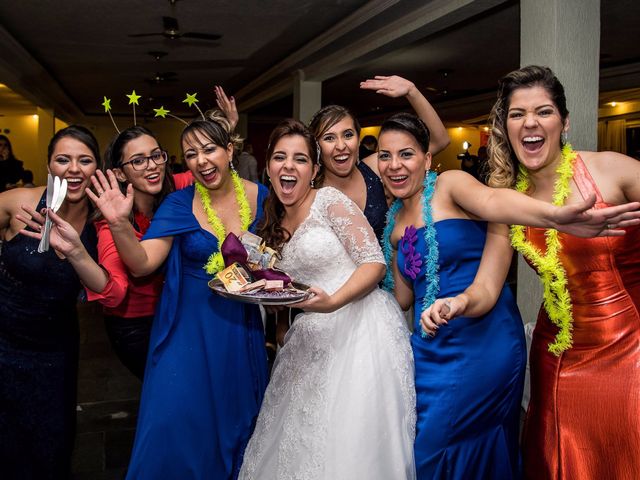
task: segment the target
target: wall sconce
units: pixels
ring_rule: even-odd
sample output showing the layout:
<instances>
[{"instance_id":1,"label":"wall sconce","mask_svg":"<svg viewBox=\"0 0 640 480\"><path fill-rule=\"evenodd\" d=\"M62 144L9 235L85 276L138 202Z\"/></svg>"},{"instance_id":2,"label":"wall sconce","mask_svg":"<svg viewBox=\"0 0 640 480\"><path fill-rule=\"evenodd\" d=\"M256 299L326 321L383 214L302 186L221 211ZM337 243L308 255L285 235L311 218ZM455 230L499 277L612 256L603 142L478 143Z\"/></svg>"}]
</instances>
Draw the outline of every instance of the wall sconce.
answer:
<instances>
[{"instance_id":1,"label":"wall sconce","mask_svg":"<svg viewBox=\"0 0 640 480\"><path fill-rule=\"evenodd\" d=\"M462 160L470 157L469 149L472 145L470 142L465 140L462 145L464 152L457 155L458 160Z\"/></svg>"}]
</instances>

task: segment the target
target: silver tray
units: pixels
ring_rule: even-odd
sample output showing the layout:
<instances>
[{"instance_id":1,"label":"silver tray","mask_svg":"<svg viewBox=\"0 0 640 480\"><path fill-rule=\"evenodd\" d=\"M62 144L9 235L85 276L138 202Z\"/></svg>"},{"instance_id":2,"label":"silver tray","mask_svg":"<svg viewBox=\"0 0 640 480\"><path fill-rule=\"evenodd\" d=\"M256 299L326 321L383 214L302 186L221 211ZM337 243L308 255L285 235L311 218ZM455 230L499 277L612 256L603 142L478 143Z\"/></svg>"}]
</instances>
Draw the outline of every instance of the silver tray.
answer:
<instances>
[{"instance_id":1,"label":"silver tray","mask_svg":"<svg viewBox=\"0 0 640 480\"><path fill-rule=\"evenodd\" d=\"M307 291L310 286L296 282L292 282L292 286L300 292L266 292L262 291L255 293L233 293L226 290L221 280L214 278L208 282L209 288L215 293L223 297L233 300L245 303L267 305L287 305L300 302L310 297L311 293Z\"/></svg>"}]
</instances>

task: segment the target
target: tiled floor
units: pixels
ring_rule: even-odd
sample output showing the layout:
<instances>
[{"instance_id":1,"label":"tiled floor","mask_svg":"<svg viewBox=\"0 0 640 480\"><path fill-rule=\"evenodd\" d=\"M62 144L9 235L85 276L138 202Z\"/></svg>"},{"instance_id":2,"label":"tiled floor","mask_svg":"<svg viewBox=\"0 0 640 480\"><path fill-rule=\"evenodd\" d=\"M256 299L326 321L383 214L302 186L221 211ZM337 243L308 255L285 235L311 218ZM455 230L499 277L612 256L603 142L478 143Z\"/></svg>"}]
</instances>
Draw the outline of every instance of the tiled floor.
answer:
<instances>
[{"instance_id":1,"label":"tiled floor","mask_svg":"<svg viewBox=\"0 0 640 480\"><path fill-rule=\"evenodd\" d=\"M119 480L123 478L128 462L134 435L140 389L140 383L119 361L111 349L104 327L100 305L85 304L80 306L80 326L81 336L78 393L78 422L75 451L73 459L73 480Z\"/></svg>"}]
</instances>

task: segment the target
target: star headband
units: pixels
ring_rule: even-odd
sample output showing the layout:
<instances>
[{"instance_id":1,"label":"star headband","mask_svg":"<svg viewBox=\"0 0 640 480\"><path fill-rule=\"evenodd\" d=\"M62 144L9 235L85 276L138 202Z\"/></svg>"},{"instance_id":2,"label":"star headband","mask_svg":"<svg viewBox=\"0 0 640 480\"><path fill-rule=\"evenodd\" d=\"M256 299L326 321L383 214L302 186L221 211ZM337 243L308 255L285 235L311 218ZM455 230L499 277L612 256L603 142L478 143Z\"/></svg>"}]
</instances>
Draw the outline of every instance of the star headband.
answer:
<instances>
[{"instance_id":1,"label":"star headband","mask_svg":"<svg viewBox=\"0 0 640 480\"><path fill-rule=\"evenodd\" d=\"M192 94L187 93L185 98L181 103L186 103L190 107L195 106L204 121L206 119L204 114L197 104L199 101L197 98L197 92ZM155 114L154 117L166 118L166 116L172 117L186 125L190 125L186 121L170 113L170 111L162 106L153 110ZM129 104L132 105L134 122L134 126L137 125L136 112L136 105L139 105L138 100L142 97L136 94L135 89L131 93L126 95L129 100ZM119 135L121 133L111 113L111 100L104 95L102 105L105 111L109 116L116 131Z\"/></svg>"}]
</instances>

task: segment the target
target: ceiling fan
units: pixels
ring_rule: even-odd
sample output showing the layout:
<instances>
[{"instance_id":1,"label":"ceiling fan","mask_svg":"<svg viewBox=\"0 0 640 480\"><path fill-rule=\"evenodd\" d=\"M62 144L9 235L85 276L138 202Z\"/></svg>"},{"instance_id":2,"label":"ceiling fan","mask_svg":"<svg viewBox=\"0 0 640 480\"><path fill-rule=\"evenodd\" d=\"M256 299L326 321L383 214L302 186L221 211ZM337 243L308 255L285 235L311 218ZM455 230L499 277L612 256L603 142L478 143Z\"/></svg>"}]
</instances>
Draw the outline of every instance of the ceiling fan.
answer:
<instances>
[{"instance_id":1,"label":"ceiling fan","mask_svg":"<svg viewBox=\"0 0 640 480\"><path fill-rule=\"evenodd\" d=\"M144 81L150 84L154 84L158 85L163 83L177 81L177 72L156 72L152 77L146 78L145 77Z\"/></svg>"},{"instance_id":2,"label":"ceiling fan","mask_svg":"<svg viewBox=\"0 0 640 480\"><path fill-rule=\"evenodd\" d=\"M162 16L163 24L163 32L132 34L127 35L130 37L138 37L161 36L171 40L176 40L182 38L216 41L223 37L219 34L196 32L187 32L181 33L179 28L177 19L173 17Z\"/></svg>"}]
</instances>

